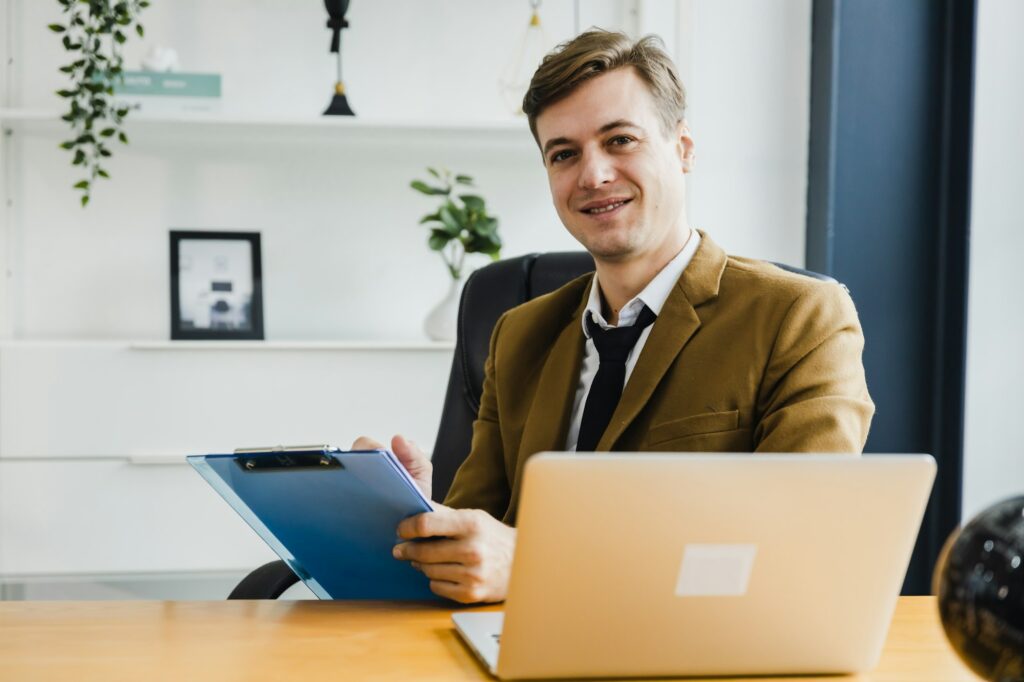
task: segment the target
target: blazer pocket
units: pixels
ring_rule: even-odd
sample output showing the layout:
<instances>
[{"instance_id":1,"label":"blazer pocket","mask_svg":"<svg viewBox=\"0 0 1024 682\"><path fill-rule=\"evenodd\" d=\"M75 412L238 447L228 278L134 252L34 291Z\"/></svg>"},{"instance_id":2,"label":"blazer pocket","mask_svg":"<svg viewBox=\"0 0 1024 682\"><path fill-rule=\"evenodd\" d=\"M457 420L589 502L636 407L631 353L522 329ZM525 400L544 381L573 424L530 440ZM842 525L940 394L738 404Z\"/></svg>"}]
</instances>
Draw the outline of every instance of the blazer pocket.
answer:
<instances>
[{"instance_id":1,"label":"blazer pocket","mask_svg":"<svg viewBox=\"0 0 1024 682\"><path fill-rule=\"evenodd\" d=\"M662 423L651 427L648 433L648 444L653 445L682 437L734 430L739 427L739 410L705 413L694 415Z\"/></svg>"}]
</instances>

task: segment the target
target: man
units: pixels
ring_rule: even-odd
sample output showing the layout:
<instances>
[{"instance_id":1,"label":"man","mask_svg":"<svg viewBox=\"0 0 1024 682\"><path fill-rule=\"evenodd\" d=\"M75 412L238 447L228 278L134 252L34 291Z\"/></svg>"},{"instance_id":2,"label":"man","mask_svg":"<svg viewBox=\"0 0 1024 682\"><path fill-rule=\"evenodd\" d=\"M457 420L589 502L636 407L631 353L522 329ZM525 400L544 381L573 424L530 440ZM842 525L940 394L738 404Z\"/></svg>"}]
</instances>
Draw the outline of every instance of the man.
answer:
<instances>
[{"instance_id":1,"label":"man","mask_svg":"<svg viewBox=\"0 0 1024 682\"><path fill-rule=\"evenodd\" d=\"M861 360L863 337L852 301L841 287L786 272L762 262L727 256L707 235L691 229L685 215L685 176L694 166L694 144L683 116L684 94L673 65L655 37L633 42L622 34L592 30L559 47L540 64L523 104L543 158L555 207L567 230L594 256L596 272L505 313L494 328L470 454L457 474L444 506L402 522L398 532L403 539L434 538L431 542L401 542L394 553L428 575L435 593L462 602L499 601L505 598L515 539L514 521L523 465L531 455L547 450L861 452L873 412ZM391 447L429 498L431 463L415 445L396 435ZM361 437L353 447L380 447L375 441Z\"/></svg>"}]
</instances>

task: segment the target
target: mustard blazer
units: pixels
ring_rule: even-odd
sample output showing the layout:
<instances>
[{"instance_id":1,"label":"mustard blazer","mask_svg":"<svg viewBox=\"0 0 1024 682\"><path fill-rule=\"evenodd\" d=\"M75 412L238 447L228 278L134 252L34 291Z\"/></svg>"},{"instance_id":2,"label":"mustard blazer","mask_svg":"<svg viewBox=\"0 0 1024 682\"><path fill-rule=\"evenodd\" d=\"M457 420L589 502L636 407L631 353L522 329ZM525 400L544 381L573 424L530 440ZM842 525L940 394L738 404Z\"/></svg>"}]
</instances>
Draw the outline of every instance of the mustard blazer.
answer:
<instances>
[{"instance_id":1,"label":"mustard blazer","mask_svg":"<svg viewBox=\"0 0 1024 682\"><path fill-rule=\"evenodd\" d=\"M862 360L864 339L853 302L843 287L787 272L760 261L729 256L702 232L701 244L658 315L597 451L861 452L875 407L868 394ZM492 335L481 400L469 454L456 475L445 503L456 508L480 508L507 523L514 523L524 462L537 452L564 450L585 344L581 321L593 277L590 273L552 292L507 311L497 322Z\"/></svg>"}]
</instances>

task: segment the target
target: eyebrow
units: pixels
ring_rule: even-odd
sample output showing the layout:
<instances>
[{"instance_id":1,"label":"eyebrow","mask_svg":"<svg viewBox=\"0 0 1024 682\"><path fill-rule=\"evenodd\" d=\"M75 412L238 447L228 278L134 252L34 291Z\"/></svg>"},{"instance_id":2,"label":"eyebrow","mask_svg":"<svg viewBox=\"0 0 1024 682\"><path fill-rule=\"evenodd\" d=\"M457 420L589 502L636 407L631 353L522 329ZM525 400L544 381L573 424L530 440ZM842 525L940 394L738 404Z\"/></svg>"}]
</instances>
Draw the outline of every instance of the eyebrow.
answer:
<instances>
[{"instance_id":1,"label":"eyebrow","mask_svg":"<svg viewBox=\"0 0 1024 682\"><path fill-rule=\"evenodd\" d=\"M643 131L642 127L630 121L623 119L619 119L602 125L597 133L604 133L619 128L631 128L636 130ZM574 141L566 137L557 137L549 140L545 143L543 151L545 156L553 147L565 144L570 144Z\"/></svg>"}]
</instances>

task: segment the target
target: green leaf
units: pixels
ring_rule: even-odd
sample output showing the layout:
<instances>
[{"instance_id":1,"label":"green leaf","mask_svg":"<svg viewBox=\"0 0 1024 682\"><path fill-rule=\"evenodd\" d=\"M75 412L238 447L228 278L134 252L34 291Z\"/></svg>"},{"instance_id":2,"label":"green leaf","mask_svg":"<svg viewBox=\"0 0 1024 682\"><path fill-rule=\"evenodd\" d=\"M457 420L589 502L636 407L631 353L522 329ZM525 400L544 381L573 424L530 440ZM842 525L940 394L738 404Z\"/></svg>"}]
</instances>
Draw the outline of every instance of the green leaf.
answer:
<instances>
[{"instance_id":1,"label":"green leaf","mask_svg":"<svg viewBox=\"0 0 1024 682\"><path fill-rule=\"evenodd\" d=\"M409 184L412 188L426 195L447 195L449 191L430 186L423 182L418 180L414 180Z\"/></svg>"},{"instance_id":2,"label":"green leaf","mask_svg":"<svg viewBox=\"0 0 1024 682\"><path fill-rule=\"evenodd\" d=\"M56 33L62 33L66 31L66 28L62 25L54 23L47 26L52 31Z\"/></svg>"},{"instance_id":3,"label":"green leaf","mask_svg":"<svg viewBox=\"0 0 1024 682\"><path fill-rule=\"evenodd\" d=\"M137 34L140 38L144 36L144 29L142 25L141 24L137 24L135 28L136 28L136 32Z\"/></svg>"},{"instance_id":4,"label":"green leaf","mask_svg":"<svg viewBox=\"0 0 1024 682\"><path fill-rule=\"evenodd\" d=\"M84 151L81 149L76 149L75 152L74 158L72 162L73 165L80 165L84 164L86 159Z\"/></svg>"},{"instance_id":5,"label":"green leaf","mask_svg":"<svg viewBox=\"0 0 1024 682\"><path fill-rule=\"evenodd\" d=\"M72 187L75 189L80 189L87 190L89 187L89 180L82 180L77 183Z\"/></svg>"},{"instance_id":6,"label":"green leaf","mask_svg":"<svg viewBox=\"0 0 1024 682\"><path fill-rule=\"evenodd\" d=\"M77 91L73 90L62 89L55 92L57 95L63 98L68 98L73 97L77 95Z\"/></svg>"},{"instance_id":7,"label":"green leaf","mask_svg":"<svg viewBox=\"0 0 1024 682\"><path fill-rule=\"evenodd\" d=\"M72 141L64 141L66 142L62 142L59 146L60 148L66 150L70 150L74 147L75 143Z\"/></svg>"},{"instance_id":8,"label":"green leaf","mask_svg":"<svg viewBox=\"0 0 1024 682\"><path fill-rule=\"evenodd\" d=\"M457 236L462 230L462 223L459 219L454 206L449 202L444 205L439 209L438 213L444 226L444 231L452 237Z\"/></svg>"},{"instance_id":9,"label":"green leaf","mask_svg":"<svg viewBox=\"0 0 1024 682\"><path fill-rule=\"evenodd\" d=\"M86 194L81 197L81 205L83 209L88 203L90 198L88 194Z\"/></svg>"},{"instance_id":10,"label":"green leaf","mask_svg":"<svg viewBox=\"0 0 1024 682\"><path fill-rule=\"evenodd\" d=\"M74 72L75 68L75 67L71 65L67 65L59 68L60 72L69 74Z\"/></svg>"},{"instance_id":11,"label":"green leaf","mask_svg":"<svg viewBox=\"0 0 1024 682\"><path fill-rule=\"evenodd\" d=\"M119 44L123 44L126 42L127 38L123 32L116 30L114 33L114 40Z\"/></svg>"},{"instance_id":12,"label":"green leaf","mask_svg":"<svg viewBox=\"0 0 1024 682\"><path fill-rule=\"evenodd\" d=\"M477 224L477 232L484 234L493 235L497 236L498 219L491 217L486 217Z\"/></svg>"},{"instance_id":13,"label":"green leaf","mask_svg":"<svg viewBox=\"0 0 1024 682\"><path fill-rule=\"evenodd\" d=\"M114 135L117 131L113 128L106 128L99 133L103 137L110 137Z\"/></svg>"},{"instance_id":14,"label":"green leaf","mask_svg":"<svg viewBox=\"0 0 1024 682\"><path fill-rule=\"evenodd\" d=\"M460 174L455 176L455 183L469 186L473 186L473 177L466 175Z\"/></svg>"},{"instance_id":15,"label":"green leaf","mask_svg":"<svg viewBox=\"0 0 1024 682\"><path fill-rule=\"evenodd\" d=\"M438 170L435 170L437 169L431 167L427 167L426 170L434 177L440 180L442 177Z\"/></svg>"},{"instance_id":16,"label":"green leaf","mask_svg":"<svg viewBox=\"0 0 1024 682\"><path fill-rule=\"evenodd\" d=\"M452 237L442 230L434 229L428 239L428 245L431 250L440 251L448 244Z\"/></svg>"},{"instance_id":17,"label":"green leaf","mask_svg":"<svg viewBox=\"0 0 1024 682\"><path fill-rule=\"evenodd\" d=\"M430 222L440 222L441 220L439 213L436 212L431 214L425 215L419 222L420 225Z\"/></svg>"},{"instance_id":18,"label":"green leaf","mask_svg":"<svg viewBox=\"0 0 1024 682\"><path fill-rule=\"evenodd\" d=\"M118 135L118 139L124 144L128 144L129 142L128 138L124 132L119 132Z\"/></svg>"},{"instance_id":19,"label":"green leaf","mask_svg":"<svg viewBox=\"0 0 1024 682\"><path fill-rule=\"evenodd\" d=\"M478 253L493 254L499 251L502 244L500 239L495 235L474 234L463 241L465 249L468 253Z\"/></svg>"},{"instance_id":20,"label":"green leaf","mask_svg":"<svg viewBox=\"0 0 1024 682\"><path fill-rule=\"evenodd\" d=\"M107 171L104 170L100 168L97 168L97 175L104 178L108 179L111 177L110 176Z\"/></svg>"},{"instance_id":21,"label":"green leaf","mask_svg":"<svg viewBox=\"0 0 1024 682\"><path fill-rule=\"evenodd\" d=\"M112 153L108 150L104 148L100 148L99 151L100 156L107 158L112 156Z\"/></svg>"},{"instance_id":22,"label":"green leaf","mask_svg":"<svg viewBox=\"0 0 1024 682\"><path fill-rule=\"evenodd\" d=\"M467 209L475 211L484 212L485 210L485 200L481 197L476 195L467 194L459 196Z\"/></svg>"}]
</instances>

